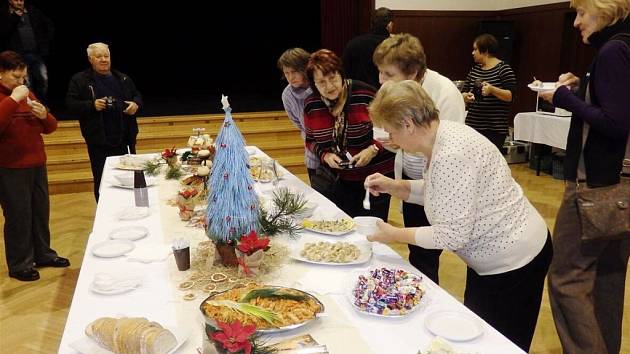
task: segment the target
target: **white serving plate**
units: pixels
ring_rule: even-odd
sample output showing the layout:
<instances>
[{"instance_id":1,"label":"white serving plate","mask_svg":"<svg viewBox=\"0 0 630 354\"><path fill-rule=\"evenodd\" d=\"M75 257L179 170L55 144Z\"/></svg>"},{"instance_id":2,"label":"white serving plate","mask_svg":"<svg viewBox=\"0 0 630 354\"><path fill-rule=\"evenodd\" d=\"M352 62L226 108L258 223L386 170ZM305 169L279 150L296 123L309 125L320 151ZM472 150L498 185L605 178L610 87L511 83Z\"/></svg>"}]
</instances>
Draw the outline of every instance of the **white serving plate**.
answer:
<instances>
[{"instance_id":1,"label":"white serving plate","mask_svg":"<svg viewBox=\"0 0 630 354\"><path fill-rule=\"evenodd\" d=\"M133 189L134 187L133 183L130 185L121 183L120 181L116 180L108 180L109 184L114 187L129 189ZM158 181L157 178L152 177L148 177L144 180L146 181L146 186L148 187L156 185Z\"/></svg>"},{"instance_id":2,"label":"white serving plate","mask_svg":"<svg viewBox=\"0 0 630 354\"><path fill-rule=\"evenodd\" d=\"M356 265L365 263L369 261L372 255L371 243L367 242L346 242L356 246L361 252L359 256L356 260L350 262L344 263L329 262L321 261L317 261L311 260L300 255L300 253L304 248L307 243L315 243L322 240L309 239L305 240L301 240L298 244L294 246L290 255L292 258L303 262L315 264L337 266Z\"/></svg>"},{"instance_id":3,"label":"white serving plate","mask_svg":"<svg viewBox=\"0 0 630 354\"><path fill-rule=\"evenodd\" d=\"M142 226L125 226L114 229L108 235L110 239L115 240L124 240L135 241L143 238L148 235L149 231L146 227Z\"/></svg>"},{"instance_id":4,"label":"white serving plate","mask_svg":"<svg viewBox=\"0 0 630 354\"><path fill-rule=\"evenodd\" d=\"M310 231L321 234L333 236L340 236L353 232L356 228L356 224L353 224L353 225L350 229L341 231L326 231L309 227L305 226L304 225L304 229ZM323 221L321 220L310 220L313 221Z\"/></svg>"},{"instance_id":5,"label":"white serving plate","mask_svg":"<svg viewBox=\"0 0 630 354\"><path fill-rule=\"evenodd\" d=\"M118 216L119 220L136 220L141 219L150 215L150 209L147 207L130 207L121 211Z\"/></svg>"},{"instance_id":6,"label":"white serving plate","mask_svg":"<svg viewBox=\"0 0 630 354\"><path fill-rule=\"evenodd\" d=\"M543 92L552 91L556 88L555 86L555 82L544 82L543 81L542 86L536 86L530 83L528 86L532 91L539 92Z\"/></svg>"},{"instance_id":7,"label":"white serving plate","mask_svg":"<svg viewBox=\"0 0 630 354\"><path fill-rule=\"evenodd\" d=\"M472 340L480 336L484 330L481 321L468 313L452 310L440 310L428 314L425 319L424 323L426 328L434 335L453 341L467 341Z\"/></svg>"},{"instance_id":8,"label":"white serving plate","mask_svg":"<svg viewBox=\"0 0 630 354\"><path fill-rule=\"evenodd\" d=\"M360 272L357 271L351 272L351 275L348 281L350 285L350 289L346 292L347 298L353 308L360 313L363 314L376 317L389 318L401 318L406 317L417 311L421 306L426 308L426 304L428 301L428 293L427 289L425 285L421 283L420 286L423 291L423 295L419 303L414 306L414 307L403 314L395 313L391 313L386 315L367 311L364 310L358 306L354 302L355 298L353 292L358 280L358 275L368 275L369 270ZM413 273L409 273L416 277L421 277L418 275Z\"/></svg>"},{"instance_id":9,"label":"white serving plate","mask_svg":"<svg viewBox=\"0 0 630 354\"><path fill-rule=\"evenodd\" d=\"M97 244L92 247L91 251L94 256L105 258L110 258L119 257L124 255L130 252L135 248L135 244L131 241L125 240L108 240Z\"/></svg>"}]
</instances>

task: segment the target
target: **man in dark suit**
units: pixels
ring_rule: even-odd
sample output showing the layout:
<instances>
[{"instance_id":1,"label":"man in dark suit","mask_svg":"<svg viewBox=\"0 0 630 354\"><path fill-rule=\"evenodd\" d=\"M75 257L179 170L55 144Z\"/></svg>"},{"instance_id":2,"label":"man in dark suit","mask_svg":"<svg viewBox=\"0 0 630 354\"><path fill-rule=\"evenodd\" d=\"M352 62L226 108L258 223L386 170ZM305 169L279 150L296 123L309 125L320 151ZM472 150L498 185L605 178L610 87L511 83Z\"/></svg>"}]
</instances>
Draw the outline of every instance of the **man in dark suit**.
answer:
<instances>
[{"instance_id":1,"label":"man in dark suit","mask_svg":"<svg viewBox=\"0 0 630 354\"><path fill-rule=\"evenodd\" d=\"M94 192L97 202L99 197L99 188L105 161L108 156L123 155L127 153L135 154L135 146L138 129L136 114L143 104L142 96L129 76L116 70L112 69L109 47L103 43L93 43L88 46L87 52L91 67L74 75L69 84L66 99L66 104L70 112L78 116L82 134L86 142L94 180Z\"/></svg>"}]
</instances>

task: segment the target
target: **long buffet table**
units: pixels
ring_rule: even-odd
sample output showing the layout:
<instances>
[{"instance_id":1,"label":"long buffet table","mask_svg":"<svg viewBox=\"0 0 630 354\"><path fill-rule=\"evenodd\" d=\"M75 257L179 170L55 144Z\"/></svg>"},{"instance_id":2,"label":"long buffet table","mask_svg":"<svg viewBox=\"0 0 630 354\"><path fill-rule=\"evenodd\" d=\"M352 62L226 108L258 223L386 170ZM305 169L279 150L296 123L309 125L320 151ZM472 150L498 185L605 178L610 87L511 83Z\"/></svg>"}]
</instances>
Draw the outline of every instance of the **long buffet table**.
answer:
<instances>
[{"instance_id":1,"label":"long buffet table","mask_svg":"<svg viewBox=\"0 0 630 354\"><path fill-rule=\"evenodd\" d=\"M112 182L118 157L109 157L106 162L93 229L89 237L81 270L58 353L77 353L70 344L85 337L84 330L87 324L100 317L140 316L160 323L165 327L178 329L188 340L175 352L189 354L198 353L202 345L203 319L198 307L207 295L201 294L193 301L184 301L177 285L187 274L177 270L173 256L169 255L164 261L148 263L131 262L127 257L101 258L94 256L90 251L95 244L106 240L111 230L124 225L142 225L150 230L149 236L135 242L137 248L163 249L169 247L174 238L187 238L193 245L206 239L203 230L184 226L177 214L177 208L166 205L166 200L173 197L179 188L178 183L161 179L158 185L148 188L151 214L147 217L136 221L119 221L118 214L135 203L133 190L114 187L108 181ZM266 338L269 343L303 334L309 334L333 354L374 353L416 354L420 350L425 351L434 337L425 326L425 318L436 311L449 310L472 317L480 323L483 333L475 339L454 343L456 349L473 353L495 354L524 353L519 348L430 280L424 277L426 292L417 310L401 318L385 318L360 313L352 307L348 296L352 280L358 272L379 267L400 268L417 274L421 274L386 245L374 244L372 257L369 262L354 266L328 266L303 263L289 258L284 266L269 276L271 284L298 288L312 293L326 306L325 314L303 327L287 332L272 335ZM315 217L334 218L346 215L336 206L282 167L283 176L278 185L257 183L257 192L268 195L275 187L289 187L304 193L308 200L317 204ZM96 273L135 275L142 279L142 285L135 290L117 295L99 295L89 289ZM334 241L340 238L303 231L301 237ZM364 236L354 232L342 237L346 241L365 240ZM290 247L291 240L279 238L277 242L287 242Z\"/></svg>"}]
</instances>

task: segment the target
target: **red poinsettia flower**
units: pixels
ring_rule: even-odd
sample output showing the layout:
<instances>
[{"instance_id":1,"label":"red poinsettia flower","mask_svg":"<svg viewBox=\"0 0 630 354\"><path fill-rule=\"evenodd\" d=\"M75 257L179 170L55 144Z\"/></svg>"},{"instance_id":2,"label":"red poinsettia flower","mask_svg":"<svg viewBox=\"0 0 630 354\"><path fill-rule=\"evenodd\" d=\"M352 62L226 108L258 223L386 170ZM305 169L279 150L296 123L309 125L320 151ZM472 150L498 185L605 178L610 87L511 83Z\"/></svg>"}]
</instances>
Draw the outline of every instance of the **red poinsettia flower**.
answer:
<instances>
[{"instance_id":1,"label":"red poinsettia flower","mask_svg":"<svg viewBox=\"0 0 630 354\"><path fill-rule=\"evenodd\" d=\"M252 345L250 341L250 336L255 332L256 328L254 325L241 326L243 325L240 321L236 321L230 324L217 321L217 325L221 329L211 335L212 339L222 344L224 349L228 350L231 353L236 353L242 350L247 354L251 354L252 349Z\"/></svg>"},{"instance_id":2,"label":"red poinsettia flower","mask_svg":"<svg viewBox=\"0 0 630 354\"><path fill-rule=\"evenodd\" d=\"M170 158L176 155L177 155L175 146L170 149L166 148L161 154L163 158Z\"/></svg>"},{"instance_id":3,"label":"red poinsettia flower","mask_svg":"<svg viewBox=\"0 0 630 354\"><path fill-rule=\"evenodd\" d=\"M267 251L270 240L269 238L259 238L256 232L253 229L248 235L242 235L237 246L238 250L248 255L252 255L255 252L262 249Z\"/></svg>"}]
</instances>

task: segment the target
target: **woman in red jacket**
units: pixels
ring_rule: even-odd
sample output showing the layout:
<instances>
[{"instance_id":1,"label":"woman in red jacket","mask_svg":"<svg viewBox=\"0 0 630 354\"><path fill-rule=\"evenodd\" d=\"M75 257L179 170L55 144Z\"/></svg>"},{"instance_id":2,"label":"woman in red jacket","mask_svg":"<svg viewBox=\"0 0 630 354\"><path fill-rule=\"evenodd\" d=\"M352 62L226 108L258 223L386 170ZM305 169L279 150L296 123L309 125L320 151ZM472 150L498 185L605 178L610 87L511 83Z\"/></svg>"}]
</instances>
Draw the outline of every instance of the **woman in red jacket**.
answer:
<instances>
[{"instance_id":1,"label":"woman in red jacket","mask_svg":"<svg viewBox=\"0 0 630 354\"><path fill-rule=\"evenodd\" d=\"M69 260L58 256L56 252L50 248L49 213L49 200L45 150L41 134L49 134L57 129L57 121L29 90L24 84L27 74L26 64L18 53L10 51L0 52L0 203L5 218L4 231L5 251L10 277L23 281L31 281L39 279L39 272L32 267L66 267L70 265Z\"/></svg>"}]
</instances>

